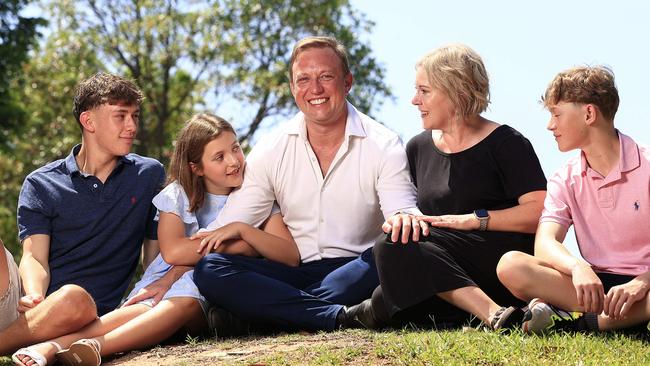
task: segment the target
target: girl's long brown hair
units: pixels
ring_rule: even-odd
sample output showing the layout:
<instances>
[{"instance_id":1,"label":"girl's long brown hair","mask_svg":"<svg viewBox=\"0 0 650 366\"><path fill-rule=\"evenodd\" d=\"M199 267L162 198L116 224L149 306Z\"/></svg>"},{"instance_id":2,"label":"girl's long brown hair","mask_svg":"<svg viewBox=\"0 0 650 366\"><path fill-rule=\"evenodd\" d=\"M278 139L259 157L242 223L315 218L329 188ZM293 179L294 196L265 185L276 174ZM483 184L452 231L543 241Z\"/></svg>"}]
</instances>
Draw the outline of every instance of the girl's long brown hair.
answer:
<instances>
[{"instance_id":1,"label":"girl's long brown hair","mask_svg":"<svg viewBox=\"0 0 650 366\"><path fill-rule=\"evenodd\" d=\"M176 140L168 174L167 184L177 181L181 186L189 198L189 211L194 212L202 206L205 200L205 194L206 190L202 177L193 173L190 164L193 163L202 168L201 161L205 146L211 141L219 136L222 132L230 132L236 135L235 131L231 124L222 118L215 115L204 113L199 113L191 117L179 132Z\"/></svg>"}]
</instances>

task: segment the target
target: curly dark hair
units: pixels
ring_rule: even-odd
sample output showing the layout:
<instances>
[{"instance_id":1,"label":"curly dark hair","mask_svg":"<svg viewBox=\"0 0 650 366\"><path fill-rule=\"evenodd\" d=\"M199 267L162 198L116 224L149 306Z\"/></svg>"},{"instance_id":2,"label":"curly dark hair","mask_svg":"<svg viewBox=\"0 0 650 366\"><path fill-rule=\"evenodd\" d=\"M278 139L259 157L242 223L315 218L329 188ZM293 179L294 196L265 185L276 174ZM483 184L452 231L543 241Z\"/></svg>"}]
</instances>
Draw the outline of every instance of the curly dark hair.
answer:
<instances>
[{"instance_id":1,"label":"curly dark hair","mask_svg":"<svg viewBox=\"0 0 650 366\"><path fill-rule=\"evenodd\" d=\"M73 111L75 118L80 125L80 115L85 111L89 110L106 103L113 105L120 103L124 103L132 105L140 105L145 98L139 88L130 80L109 73L99 72L84 80L78 85L75 93Z\"/></svg>"}]
</instances>

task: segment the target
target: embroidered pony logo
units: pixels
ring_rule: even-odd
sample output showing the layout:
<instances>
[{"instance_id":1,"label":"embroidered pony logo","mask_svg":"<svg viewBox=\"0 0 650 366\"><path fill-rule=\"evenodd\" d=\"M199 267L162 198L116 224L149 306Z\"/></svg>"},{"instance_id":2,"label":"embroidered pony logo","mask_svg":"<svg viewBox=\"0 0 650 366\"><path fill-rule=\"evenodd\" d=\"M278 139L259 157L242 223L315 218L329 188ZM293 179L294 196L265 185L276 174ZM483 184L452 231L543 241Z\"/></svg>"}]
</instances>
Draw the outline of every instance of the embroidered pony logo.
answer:
<instances>
[{"instance_id":1,"label":"embroidered pony logo","mask_svg":"<svg viewBox=\"0 0 650 366\"><path fill-rule=\"evenodd\" d=\"M634 207L635 211L638 211L640 207L639 201L635 201L634 203Z\"/></svg>"}]
</instances>

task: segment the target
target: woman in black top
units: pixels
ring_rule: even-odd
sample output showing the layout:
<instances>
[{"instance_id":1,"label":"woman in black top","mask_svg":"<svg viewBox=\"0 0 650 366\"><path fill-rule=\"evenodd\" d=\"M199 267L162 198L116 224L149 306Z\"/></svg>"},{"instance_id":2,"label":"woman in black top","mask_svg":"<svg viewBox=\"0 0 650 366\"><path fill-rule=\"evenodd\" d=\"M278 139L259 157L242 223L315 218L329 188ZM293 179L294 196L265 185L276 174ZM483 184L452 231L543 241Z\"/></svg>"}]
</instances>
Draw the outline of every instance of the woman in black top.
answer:
<instances>
[{"instance_id":1,"label":"woman in black top","mask_svg":"<svg viewBox=\"0 0 650 366\"><path fill-rule=\"evenodd\" d=\"M487 74L480 56L467 46L453 45L438 49L425 56L416 66L416 93L412 102L420 111L424 131L406 144L412 178L418 189L418 206L425 216L395 215L384 224L384 230L392 233L375 245L374 251L381 284L370 299L349 309L347 315L370 327L433 320L436 326L458 326L475 316L495 329L511 326L521 320L523 313L512 305L522 305L499 281L496 274L496 265L503 254L513 249L532 254L534 235L543 205L546 181L538 159L529 141L513 128L486 119L480 115L489 104L489 86ZM419 227L418 219L432 225L427 236L422 235L417 242L409 240L408 227Z\"/></svg>"}]
</instances>

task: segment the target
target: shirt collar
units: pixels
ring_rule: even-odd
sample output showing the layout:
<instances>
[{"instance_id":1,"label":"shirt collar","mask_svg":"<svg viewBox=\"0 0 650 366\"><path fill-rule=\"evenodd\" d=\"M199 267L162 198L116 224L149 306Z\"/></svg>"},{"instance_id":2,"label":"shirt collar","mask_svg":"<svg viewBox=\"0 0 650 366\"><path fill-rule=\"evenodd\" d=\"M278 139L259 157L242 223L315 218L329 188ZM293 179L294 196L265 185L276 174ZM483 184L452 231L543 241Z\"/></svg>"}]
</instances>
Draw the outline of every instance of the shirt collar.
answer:
<instances>
[{"instance_id":1,"label":"shirt collar","mask_svg":"<svg viewBox=\"0 0 650 366\"><path fill-rule=\"evenodd\" d=\"M345 140L347 140L350 136L365 137L367 136L363 125L360 113L357 110L351 103L347 102L347 114L345 134ZM287 134L292 135L297 135L307 141L307 133L305 120L303 112L300 112L293 117L286 131Z\"/></svg>"},{"instance_id":2,"label":"shirt collar","mask_svg":"<svg viewBox=\"0 0 650 366\"><path fill-rule=\"evenodd\" d=\"M611 172L608 176L615 180L620 178L621 173L630 171L639 167L640 163L638 145L629 137L616 130L619 140L619 148L620 154L618 168L616 171ZM588 174L588 165L585 154L581 150L580 154L581 158L581 167L582 175L585 176Z\"/></svg>"},{"instance_id":3,"label":"shirt collar","mask_svg":"<svg viewBox=\"0 0 650 366\"><path fill-rule=\"evenodd\" d=\"M629 137L617 131L619 136L620 148L621 153L619 166L621 172L627 172L635 169L640 166L640 159L638 145Z\"/></svg>"},{"instance_id":4,"label":"shirt collar","mask_svg":"<svg viewBox=\"0 0 650 366\"><path fill-rule=\"evenodd\" d=\"M67 170L70 175L81 174L75 158L78 154L81 148L81 144L76 144L72 149L69 155L65 159L65 165ZM132 157L128 155L119 157L116 167L122 164L126 164L133 165L134 161Z\"/></svg>"}]
</instances>

